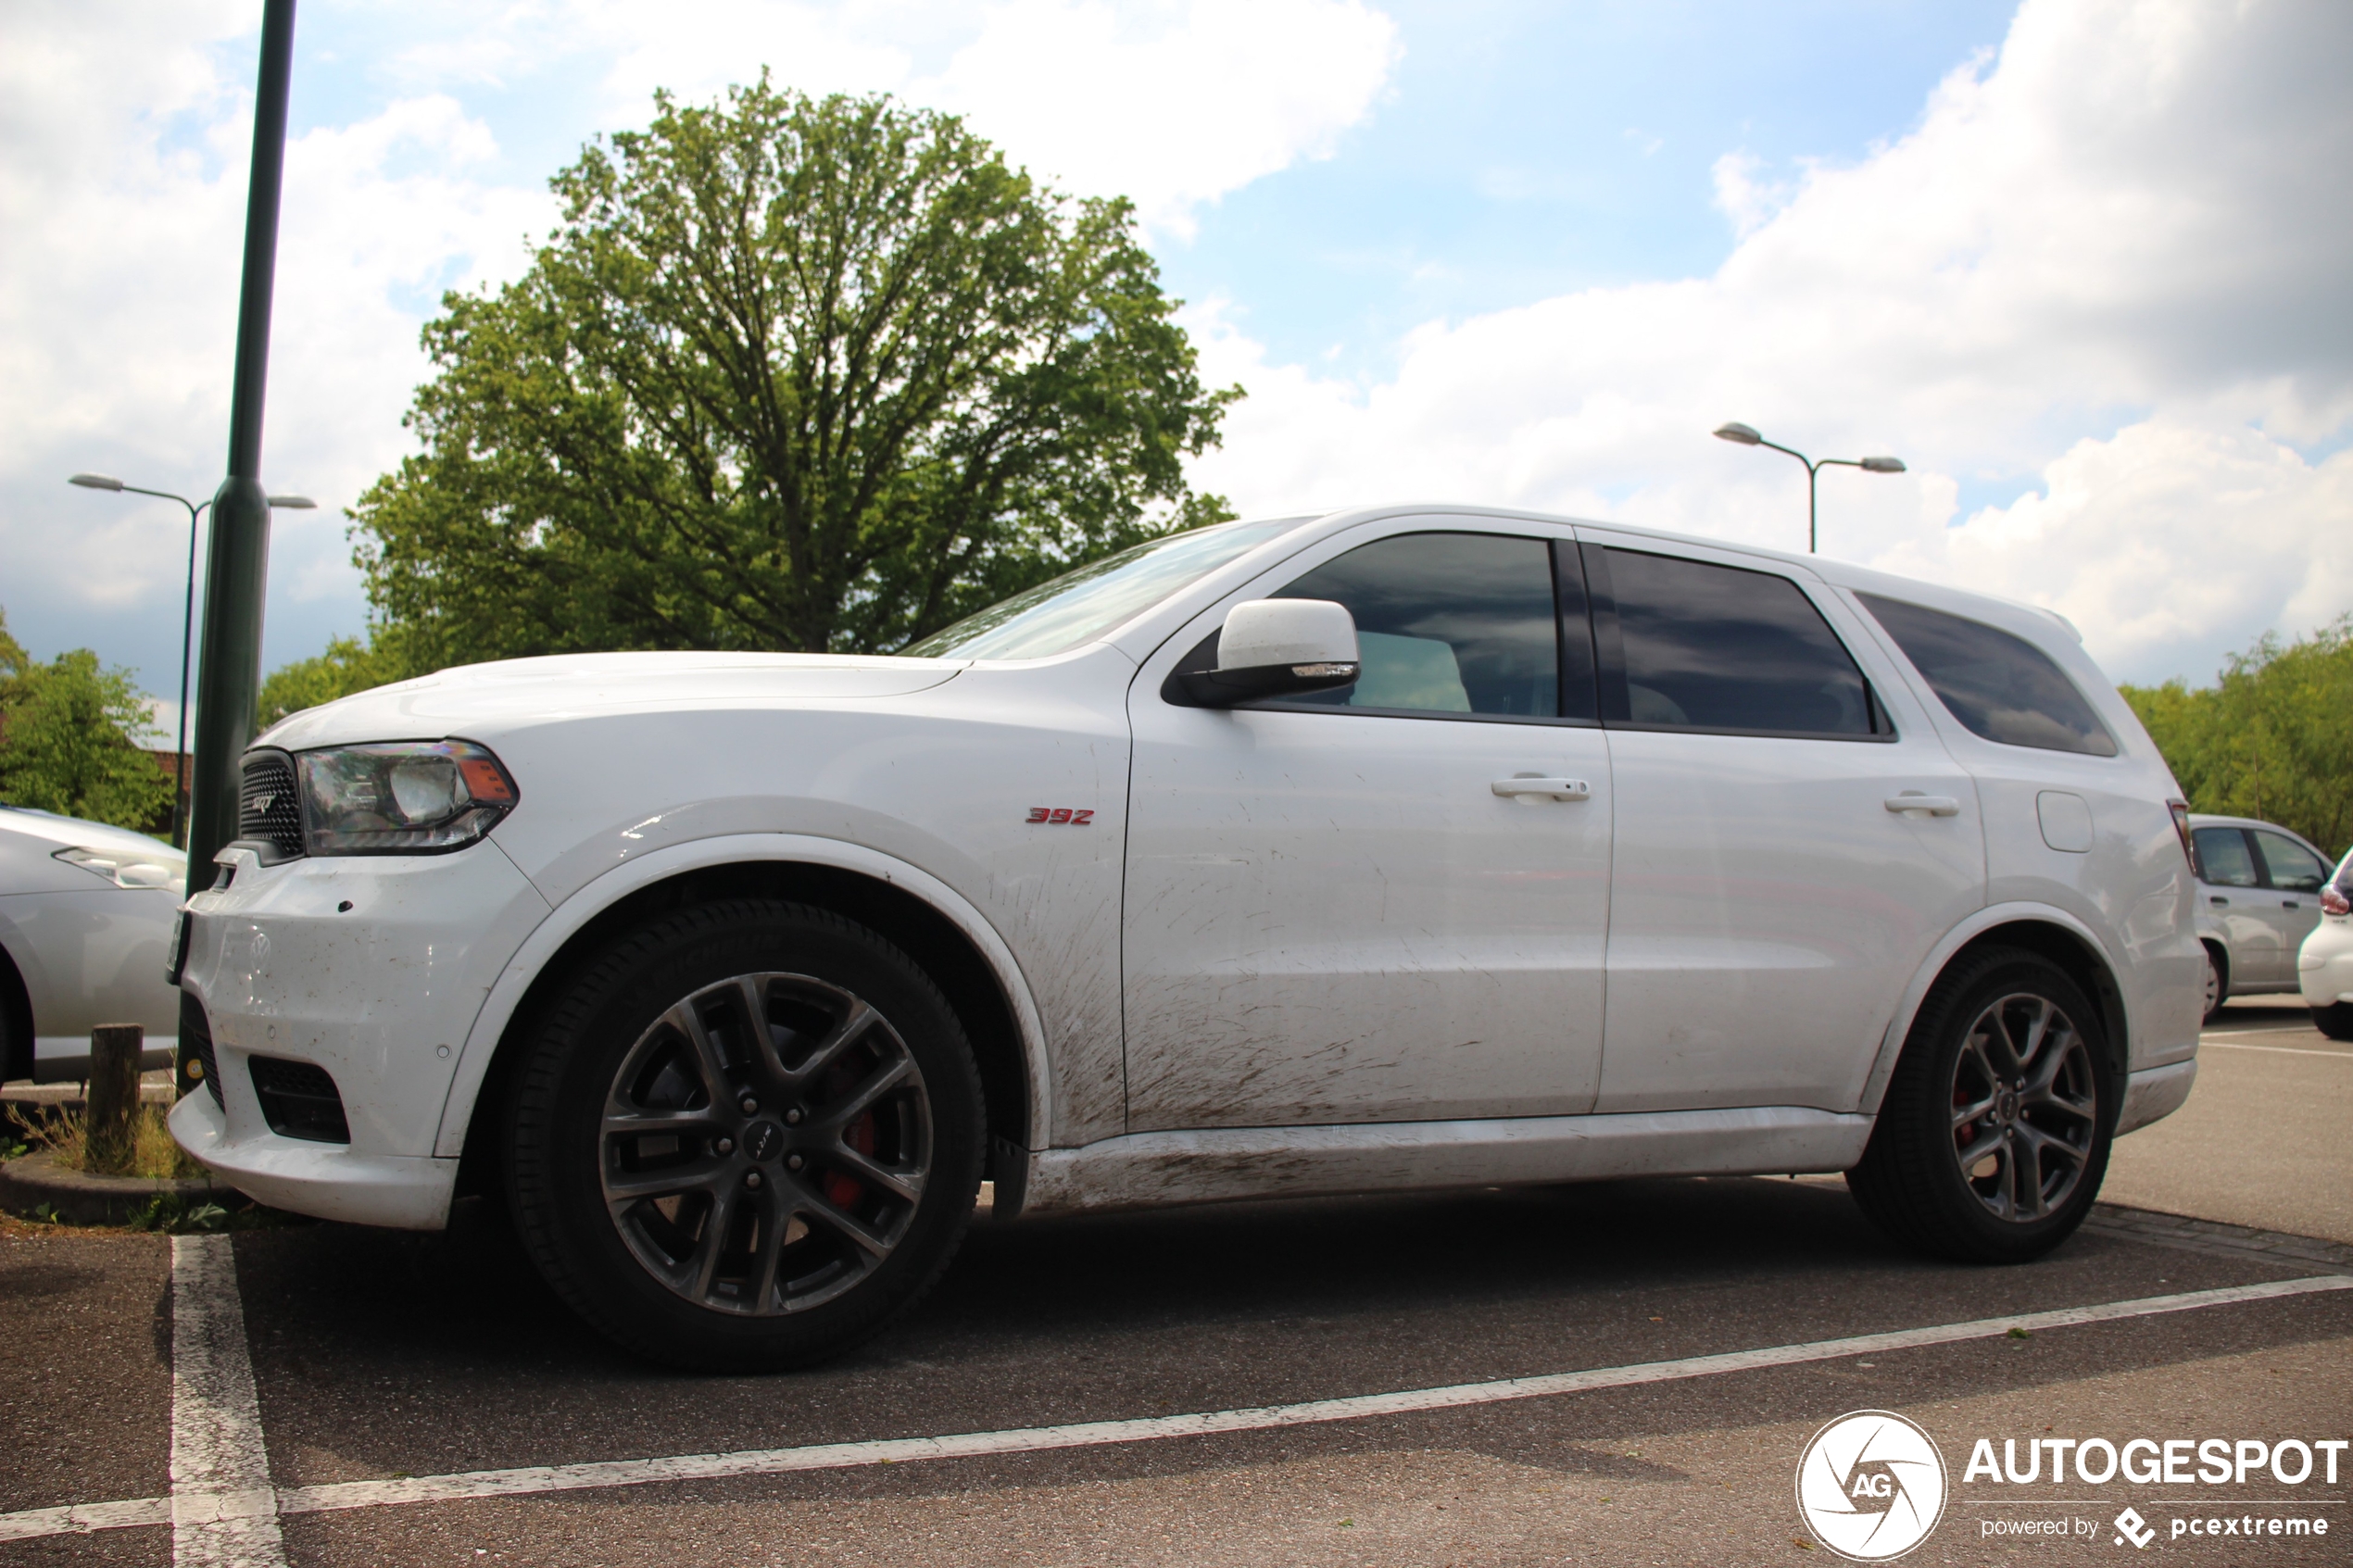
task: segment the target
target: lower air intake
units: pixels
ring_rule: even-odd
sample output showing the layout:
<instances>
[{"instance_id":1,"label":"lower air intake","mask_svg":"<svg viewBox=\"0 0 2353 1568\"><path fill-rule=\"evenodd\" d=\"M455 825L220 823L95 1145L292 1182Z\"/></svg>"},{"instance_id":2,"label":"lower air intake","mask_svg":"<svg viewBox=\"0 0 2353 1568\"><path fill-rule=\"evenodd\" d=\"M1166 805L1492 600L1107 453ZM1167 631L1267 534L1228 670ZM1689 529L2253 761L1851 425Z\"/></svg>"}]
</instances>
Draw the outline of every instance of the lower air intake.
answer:
<instances>
[{"instance_id":1,"label":"lower air intake","mask_svg":"<svg viewBox=\"0 0 2353 1568\"><path fill-rule=\"evenodd\" d=\"M350 1137L340 1095L330 1074L313 1063L262 1056L249 1058L249 1069L256 1094L270 1129L283 1136L326 1143L349 1144Z\"/></svg>"},{"instance_id":2,"label":"lower air intake","mask_svg":"<svg viewBox=\"0 0 2353 1568\"><path fill-rule=\"evenodd\" d=\"M184 992L181 995L179 1047L181 1062L179 1073L183 1089L191 1078L200 1079L216 1104L226 1109L218 1072L217 1057L205 1011L195 997ZM189 1052L194 1051L195 1071L191 1073Z\"/></svg>"}]
</instances>

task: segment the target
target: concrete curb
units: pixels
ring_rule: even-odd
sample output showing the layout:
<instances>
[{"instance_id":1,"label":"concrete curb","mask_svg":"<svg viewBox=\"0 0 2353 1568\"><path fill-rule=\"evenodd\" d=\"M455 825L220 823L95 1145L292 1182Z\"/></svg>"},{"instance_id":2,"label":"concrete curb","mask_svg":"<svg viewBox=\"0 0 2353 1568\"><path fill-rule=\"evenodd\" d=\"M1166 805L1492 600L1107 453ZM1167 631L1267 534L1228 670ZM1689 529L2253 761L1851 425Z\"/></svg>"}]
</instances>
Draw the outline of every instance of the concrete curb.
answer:
<instances>
[{"instance_id":1,"label":"concrete curb","mask_svg":"<svg viewBox=\"0 0 2353 1568\"><path fill-rule=\"evenodd\" d=\"M2285 1266L2322 1265L2353 1273L2353 1245L2329 1240L2099 1202L2082 1228L2095 1234L2217 1255L2262 1260Z\"/></svg>"},{"instance_id":2,"label":"concrete curb","mask_svg":"<svg viewBox=\"0 0 2353 1568\"><path fill-rule=\"evenodd\" d=\"M0 1209L29 1217L38 1205L51 1205L60 1222L82 1224L124 1224L158 1195L174 1196L192 1203L211 1198L234 1201L241 1198L233 1189L216 1185L210 1176L168 1179L97 1175L57 1168L55 1153L44 1151L0 1163Z\"/></svg>"}]
</instances>

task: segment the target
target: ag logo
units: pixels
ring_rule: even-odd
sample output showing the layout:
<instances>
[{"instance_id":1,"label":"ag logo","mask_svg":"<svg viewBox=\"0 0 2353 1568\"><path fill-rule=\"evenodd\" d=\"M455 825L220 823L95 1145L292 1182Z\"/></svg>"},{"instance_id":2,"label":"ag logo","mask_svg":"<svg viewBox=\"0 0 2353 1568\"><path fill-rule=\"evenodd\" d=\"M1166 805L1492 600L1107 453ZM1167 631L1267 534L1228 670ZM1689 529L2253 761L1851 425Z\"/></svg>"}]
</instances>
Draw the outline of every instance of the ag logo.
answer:
<instances>
[{"instance_id":1,"label":"ag logo","mask_svg":"<svg viewBox=\"0 0 2353 1568\"><path fill-rule=\"evenodd\" d=\"M1947 1477L1940 1451L1925 1431L1901 1415L1868 1410L1840 1417L1817 1432L1801 1455L1795 1485L1800 1512L1814 1537L1836 1554L1855 1561L1875 1562L1901 1557L1923 1541L1940 1519L1946 1501Z\"/></svg>"}]
</instances>

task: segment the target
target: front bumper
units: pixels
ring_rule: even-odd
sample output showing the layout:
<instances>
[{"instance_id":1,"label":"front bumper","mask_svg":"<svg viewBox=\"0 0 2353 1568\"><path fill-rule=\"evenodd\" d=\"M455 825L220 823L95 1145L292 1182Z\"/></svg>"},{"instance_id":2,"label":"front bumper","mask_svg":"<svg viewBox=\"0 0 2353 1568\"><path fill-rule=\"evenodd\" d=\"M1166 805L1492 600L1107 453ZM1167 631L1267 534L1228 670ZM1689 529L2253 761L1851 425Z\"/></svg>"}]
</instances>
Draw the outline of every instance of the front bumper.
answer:
<instances>
[{"instance_id":1,"label":"front bumper","mask_svg":"<svg viewBox=\"0 0 2353 1568\"><path fill-rule=\"evenodd\" d=\"M231 848L220 859L235 870L230 885L189 899L192 922L182 987L201 1005L213 1047L208 1089L184 1098L170 1120L176 1138L240 1189L271 1205L324 1218L419 1229L445 1223L457 1161L434 1157L434 1143L463 1045L486 997L524 940L549 908L496 845L481 844L446 857L308 858L265 868L248 849ZM257 1056L324 1070L340 1099L349 1138L333 1143L273 1131L253 1075Z\"/></svg>"},{"instance_id":2,"label":"front bumper","mask_svg":"<svg viewBox=\"0 0 2353 1568\"><path fill-rule=\"evenodd\" d=\"M2312 1008L2326 1008L2353 997L2353 917L2326 916L2307 937L2298 954L2298 987L2306 1003Z\"/></svg>"},{"instance_id":3,"label":"front bumper","mask_svg":"<svg viewBox=\"0 0 2353 1568\"><path fill-rule=\"evenodd\" d=\"M170 1127L181 1146L240 1191L266 1205L324 1219L401 1229L435 1230L447 1225L459 1161L430 1157L374 1156L354 1153L350 1148L287 1138L264 1131L233 1137L228 1114L201 1090L182 1098L170 1113Z\"/></svg>"}]
</instances>

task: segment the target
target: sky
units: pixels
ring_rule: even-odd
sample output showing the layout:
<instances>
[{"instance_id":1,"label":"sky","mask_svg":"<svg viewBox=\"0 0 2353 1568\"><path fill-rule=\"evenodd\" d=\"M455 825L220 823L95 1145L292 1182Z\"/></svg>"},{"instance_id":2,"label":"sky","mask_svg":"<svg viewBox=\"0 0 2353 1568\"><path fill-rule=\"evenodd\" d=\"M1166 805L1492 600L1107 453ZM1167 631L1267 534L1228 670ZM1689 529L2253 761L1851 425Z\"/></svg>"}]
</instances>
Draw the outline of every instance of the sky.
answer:
<instances>
[{"instance_id":1,"label":"sky","mask_svg":"<svg viewBox=\"0 0 2353 1568\"><path fill-rule=\"evenodd\" d=\"M427 369L417 336L444 295L516 277L556 216L546 181L594 135L646 123L657 87L702 102L759 73L807 92L881 92L957 114L1062 190L1131 196L1212 383L1248 392L1191 477L1251 516L1399 499L1501 504L1803 549L1806 474L1791 458L1708 439L1729 419L1818 456L1899 455L1903 476L1831 468L1820 478L1823 553L2058 608L2115 680L2201 682L2268 630L2295 636L2353 609L2353 7L2333 0L1792 0L1769 7L1667 0L304 0L297 36L263 474L270 489L315 496L319 511L276 513L263 661L274 669L366 624L344 509L413 445L401 418ZM0 23L0 608L33 655L90 646L172 706L188 524L175 504L68 487L78 470L203 499L222 472L260 0L19 2Z\"/></svg>"}]
</instances>

